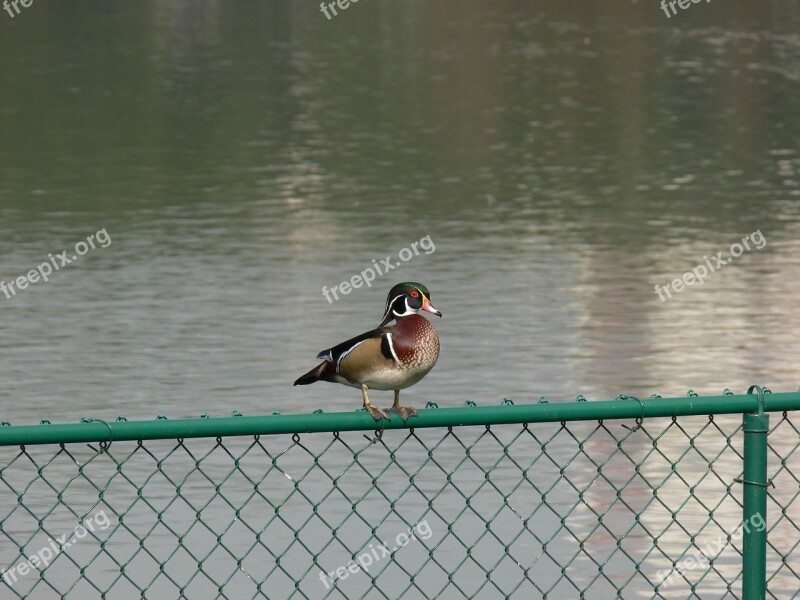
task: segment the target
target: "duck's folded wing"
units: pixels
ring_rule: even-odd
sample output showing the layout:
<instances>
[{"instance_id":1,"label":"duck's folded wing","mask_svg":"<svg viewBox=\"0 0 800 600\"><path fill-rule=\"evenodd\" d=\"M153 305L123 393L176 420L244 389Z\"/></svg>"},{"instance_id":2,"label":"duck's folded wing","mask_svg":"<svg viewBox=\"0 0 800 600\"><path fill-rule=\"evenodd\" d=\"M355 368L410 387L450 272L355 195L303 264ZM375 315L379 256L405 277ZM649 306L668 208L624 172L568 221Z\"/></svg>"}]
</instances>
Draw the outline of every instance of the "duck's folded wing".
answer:
<instances>
[{"instance_id":1,"label":"duck's folded wing","mask_svg":"<svg viewBox=\"0 0 800 600\"><path fill-rule=\"evenodd\" d=\"M377 328L361 334L339 344L329 349L323 350L317 355L317 359L326 360L338 366L341 360L348 354L365 341L374 339L379 340L388 332L387 328Z\"/></svg>"}]
</instances>

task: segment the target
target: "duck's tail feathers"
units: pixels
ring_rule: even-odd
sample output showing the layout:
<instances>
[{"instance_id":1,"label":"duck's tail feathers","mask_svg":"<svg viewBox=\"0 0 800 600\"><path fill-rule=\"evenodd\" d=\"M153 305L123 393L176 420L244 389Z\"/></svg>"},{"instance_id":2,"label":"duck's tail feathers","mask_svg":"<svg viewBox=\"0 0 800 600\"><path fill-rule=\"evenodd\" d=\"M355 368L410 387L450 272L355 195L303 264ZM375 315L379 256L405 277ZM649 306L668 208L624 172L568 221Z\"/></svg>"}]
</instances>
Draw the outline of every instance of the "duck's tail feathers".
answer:
<instances>
[{"instance_id":1,"label":"duck's tail feathers","mask_svg":"<svg viewBox=\"0 0 800 600\"><path fill-rule=\"evenodd\" d=\"M325 361L309 371L309 372L303 375L296 380L293 385L308 385L320 380L326 379L326 371L329 365L333 364Z\"/></svg>"}]
</instances>

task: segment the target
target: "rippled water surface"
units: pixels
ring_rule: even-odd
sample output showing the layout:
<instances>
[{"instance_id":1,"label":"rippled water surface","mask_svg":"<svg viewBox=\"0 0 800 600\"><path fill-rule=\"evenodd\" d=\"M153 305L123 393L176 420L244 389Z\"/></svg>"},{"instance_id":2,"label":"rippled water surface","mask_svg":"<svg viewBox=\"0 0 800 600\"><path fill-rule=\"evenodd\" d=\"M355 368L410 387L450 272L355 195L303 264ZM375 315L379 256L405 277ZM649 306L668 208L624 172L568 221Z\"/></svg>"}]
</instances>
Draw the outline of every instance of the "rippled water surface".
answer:
<instances>
[{"instance_id":1,"label":"rippled water surface","mask_svg":"<svg viewBox=\"0 0 800 600\"><path fill-rule=\"evenodd\" d=\"M315 353L378 323L388 289L401 279L425 282L444 317L436 320L443 351L434 371L402 396L411 405L516 402L634 395L741 392L754 382L785 392L798 388L800 236L800 13L793 2L703 3L667 19L655 3L487 3L361 2L328 21L314 3L148 2L137 3L33 4L12 19L0 11L0 280L8 282L102 229L112 240L0 304L0 398L4 420L21 423L99 418L248 414L351 410L361 405L357 390L324 384L292 388L291 381L314 365ZM427 237L432 245L375 282L330 304L321 293L373 264ZM754 233L762 243L662 303L655 291ZM390 402L390 393L374 393L374 400Z\"/></svg>"}]
</instances>

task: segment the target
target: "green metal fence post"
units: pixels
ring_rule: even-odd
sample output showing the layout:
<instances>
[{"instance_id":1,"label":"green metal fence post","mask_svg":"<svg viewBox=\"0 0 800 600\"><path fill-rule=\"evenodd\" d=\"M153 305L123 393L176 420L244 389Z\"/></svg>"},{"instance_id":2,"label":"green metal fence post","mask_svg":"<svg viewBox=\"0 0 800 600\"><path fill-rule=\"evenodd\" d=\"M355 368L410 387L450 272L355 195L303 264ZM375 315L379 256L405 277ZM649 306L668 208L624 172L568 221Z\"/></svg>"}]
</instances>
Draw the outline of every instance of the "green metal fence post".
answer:
<instances>
[{"instance_id":1,"label":"green metal fence post","mask_svg":"<svg viewBox=\"0 0 800 600\"><path fill-rule=\"evenodd\" d=\"M744 441L743 494L743 528L744 532L743 583L743 600L764 600L766 592L766 553L767 531L766 521L767 451L767 436L769 429L769 416L764 411L763 393L760 387L753 385L747 393L757 390L759 398L757 413L744 413L743 423Z\"/></svg>"}]
</instances>

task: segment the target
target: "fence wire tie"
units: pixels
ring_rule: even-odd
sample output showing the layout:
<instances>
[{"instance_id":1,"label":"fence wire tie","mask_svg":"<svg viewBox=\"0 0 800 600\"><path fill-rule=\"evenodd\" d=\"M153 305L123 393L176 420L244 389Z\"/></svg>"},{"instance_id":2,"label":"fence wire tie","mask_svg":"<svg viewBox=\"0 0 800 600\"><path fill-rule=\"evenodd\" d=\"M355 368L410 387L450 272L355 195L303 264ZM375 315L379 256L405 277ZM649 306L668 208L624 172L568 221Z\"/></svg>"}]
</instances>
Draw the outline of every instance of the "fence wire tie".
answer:
<instances>
[{"instance_id":1,"label":"fence wire tie","mask_svg":"<svg viewBox=\"0 0 800 600\"><path fill-rule=\"evenodd\" d=\"M370 437L365 434L364 437L366 439L373 445L378 443L382 440L382 436L385 429L384 428L383 423L381 429L375 430L373 437Z\"/></svg>"},{"instance_id":2,"label":"fence wire tie","mask_svg":"<svg viewBox=\"0 0 800 600\"><path fill-rule=\"evenodd\" d=\"M617 397L617 400L635 400L639 404L641 412L639 417L635 419L636 425L635 427L630 427L624 424L621 424L622 427L632 432L638 431L641 427L644 418L645 408L642 401L638 397L622 394Z\"/></svg>"},{"instance_id":3,"label":"fence wire tie","mask_svg":"<svg viewBox=\"0 0 800 600\"><path fill-rule=\"evenodd\" d=\"M770 486L774 488L776 487L773 480L769 479L766 483L757 482L740 478L735 478L733 481L737 483L754 485L766 488Z\"/></svg>"},{"instance_id":4,"label":"fence wire tie","mask_svg":"<svg viewBox=\"0 0 800 600\"><path fill-rule=\"evenodd\" d=\"M105 441L100 441L100 445L101 449L107 448L113 441L113 430L108 422L102 419L98 419L89 417L81 419L81 423L91 423L95 422L104 424L108 428L109 434L109 439ZM91 444L87 444L88 447L95 451L97 451Z\"/></svg>"},{"instance_id":5,"label":"fence wire tie","mask_svg":"<svg viewBox=\"0 0 800 600\"><path fill-rule=\"evenodd\" d=\"M752 385L747 389L747 394L752 394L755 390L757 394L757 415L764 415L765 401L764 394L770 391L766 389L762 389L762 387L757 385Z\"/></svg>"}]
</instances>

